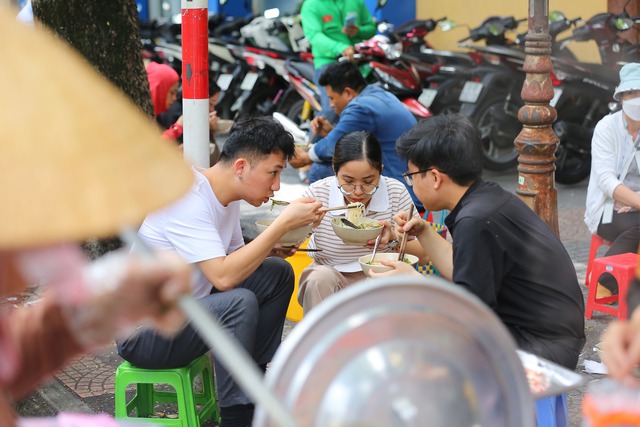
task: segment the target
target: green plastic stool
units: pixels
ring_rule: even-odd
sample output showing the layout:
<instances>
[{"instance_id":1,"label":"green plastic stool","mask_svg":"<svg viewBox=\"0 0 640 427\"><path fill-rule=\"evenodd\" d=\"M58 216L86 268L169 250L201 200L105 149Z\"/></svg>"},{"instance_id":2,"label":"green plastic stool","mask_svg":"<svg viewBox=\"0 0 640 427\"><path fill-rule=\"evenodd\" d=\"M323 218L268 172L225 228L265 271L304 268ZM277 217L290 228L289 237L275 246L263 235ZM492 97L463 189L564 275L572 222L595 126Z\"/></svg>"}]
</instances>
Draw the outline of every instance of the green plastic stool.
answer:
<instances>
[{"instance_id":1,"label":"green plastic stool","mask_svg":"<svg viewBox=\"0 0 640 427\"><path fill-rule=\"evenodd\" d=\"M125 361L117 369L115 379L115 418L155 424L162 426L181 427L199 427L204 420L213 419L219 424L220 416L216 398L210 362L208 356L204 354L185 367L170 369L152 370L138 368ZM154 407L156 402L176 403L178 407L178 418L174 419L164 418L146 418L154 414ZM195 393L193 389L193 380L202 373L203 393ZM127 403L126 390L131 383L136 383L136 395ZM176 392L159 391L154 389L154 384L170 384ZM133 417L128 416L134 409L137 416ZM201 405L199 411L195 405Z\"/></svg>"}]
</instances>

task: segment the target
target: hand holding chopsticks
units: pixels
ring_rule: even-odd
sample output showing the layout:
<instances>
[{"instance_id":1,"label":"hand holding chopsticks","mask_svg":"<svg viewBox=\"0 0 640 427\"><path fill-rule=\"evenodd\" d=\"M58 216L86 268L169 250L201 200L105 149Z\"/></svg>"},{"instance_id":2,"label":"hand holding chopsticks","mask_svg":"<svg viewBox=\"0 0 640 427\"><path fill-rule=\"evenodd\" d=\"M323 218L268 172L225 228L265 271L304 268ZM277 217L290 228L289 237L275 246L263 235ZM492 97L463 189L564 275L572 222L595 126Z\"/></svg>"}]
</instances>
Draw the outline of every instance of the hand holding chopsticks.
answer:
<instances>
[{"instance_id":1,"label":"hand holding chopsticks","mask_svg":"<svg viewBox=\"0 0 640 427\"><path fill-rule=\"evenodd\" d=\"M406 251L406 246L408 238L408 233L404 232L406 233L403 233L399 251L398 261L403 261ZM407 222L411 221L413 214L413 209L410 209L408 214L407 221Z\"/></svg>"}]
</instances>

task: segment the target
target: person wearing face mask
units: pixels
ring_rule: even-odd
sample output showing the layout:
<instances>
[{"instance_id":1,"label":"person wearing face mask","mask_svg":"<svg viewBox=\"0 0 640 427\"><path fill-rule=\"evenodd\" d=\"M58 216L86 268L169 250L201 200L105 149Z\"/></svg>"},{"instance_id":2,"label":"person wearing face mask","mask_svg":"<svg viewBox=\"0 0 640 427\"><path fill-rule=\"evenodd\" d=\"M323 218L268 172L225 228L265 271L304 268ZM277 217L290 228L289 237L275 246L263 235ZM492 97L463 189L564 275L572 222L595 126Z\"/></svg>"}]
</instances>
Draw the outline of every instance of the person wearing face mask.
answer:
<instances>
[{"instance_id":1,"label":"person wearing face mask","mask_svg":"<svg viewBox=\"0 0 640 427\"><path fill-rule=\"evenodd\" d=\"M596 125L592 141L592 165L586 201L585 222L591 233L597 234L612 243L605 256L614 255L629 252L637 252L640 241L640 140L639 136L640 128L640 63L628 63L620 69L620 83L614 92L614 99L622 102L622 110L605 117ZM617 293L617 284L613 276L606 274L598 278L598 298Z\"/></svg>"}]
</instances>

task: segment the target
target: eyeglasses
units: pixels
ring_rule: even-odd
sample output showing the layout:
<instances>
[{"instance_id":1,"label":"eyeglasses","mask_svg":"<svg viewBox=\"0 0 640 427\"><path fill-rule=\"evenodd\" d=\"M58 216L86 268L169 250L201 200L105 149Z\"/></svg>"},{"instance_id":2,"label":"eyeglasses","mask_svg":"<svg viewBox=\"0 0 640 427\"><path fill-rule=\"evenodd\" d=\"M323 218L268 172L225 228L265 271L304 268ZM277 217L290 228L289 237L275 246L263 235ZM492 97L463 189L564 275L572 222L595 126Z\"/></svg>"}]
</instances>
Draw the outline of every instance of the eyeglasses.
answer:
<instances>
[{"instance_id":1,"label":"eyeglasses","mask_svg":"<svg viewBox=\"0 0 640 427\"><path fill-rule=\"evenodd\" d=\"M413 175L414 175L427 172L434 169L433 167L425 169L410 173L408 171L402 174L403 177L405 181L408 186L413 186Z\"/></svg>"},{"instance_id":2,"label":"eyeglasses","mask_svg":"<svg viewBox=\"0 0 640 427\"><path fill-rule=\"evenodd\" d=\"M352 184L345 184L337 186L344 195L350 195L354 193L356 189L356 187L360 187L361 191L365 194L370 195L374 194L379 187L374 184L364 184L360 185Z\"/></svg>"}]
</instances>

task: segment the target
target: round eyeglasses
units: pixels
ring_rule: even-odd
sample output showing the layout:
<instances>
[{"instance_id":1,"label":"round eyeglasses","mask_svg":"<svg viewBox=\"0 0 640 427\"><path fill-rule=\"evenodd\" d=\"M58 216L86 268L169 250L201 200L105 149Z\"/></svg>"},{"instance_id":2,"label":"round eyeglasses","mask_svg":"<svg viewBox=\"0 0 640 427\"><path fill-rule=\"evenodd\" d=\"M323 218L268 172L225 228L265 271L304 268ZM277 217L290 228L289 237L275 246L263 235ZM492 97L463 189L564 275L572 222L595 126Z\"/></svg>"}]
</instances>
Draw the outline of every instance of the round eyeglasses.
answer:
<instances>
[{"instance_id":1,"label":"round eyeglasses","mask_svg":"<svg viewBox=\"0 0 640 427\"><path fill-rule=\"evenodd\" d=\"M353 184L343 184L338 187L344 195L350 195L354 193L356 189L356 187L360 187L361 190L364 194L371 195L375 193L379 187L374 184L363 184L359 185Z\"/></svg>"}]
</instances>

